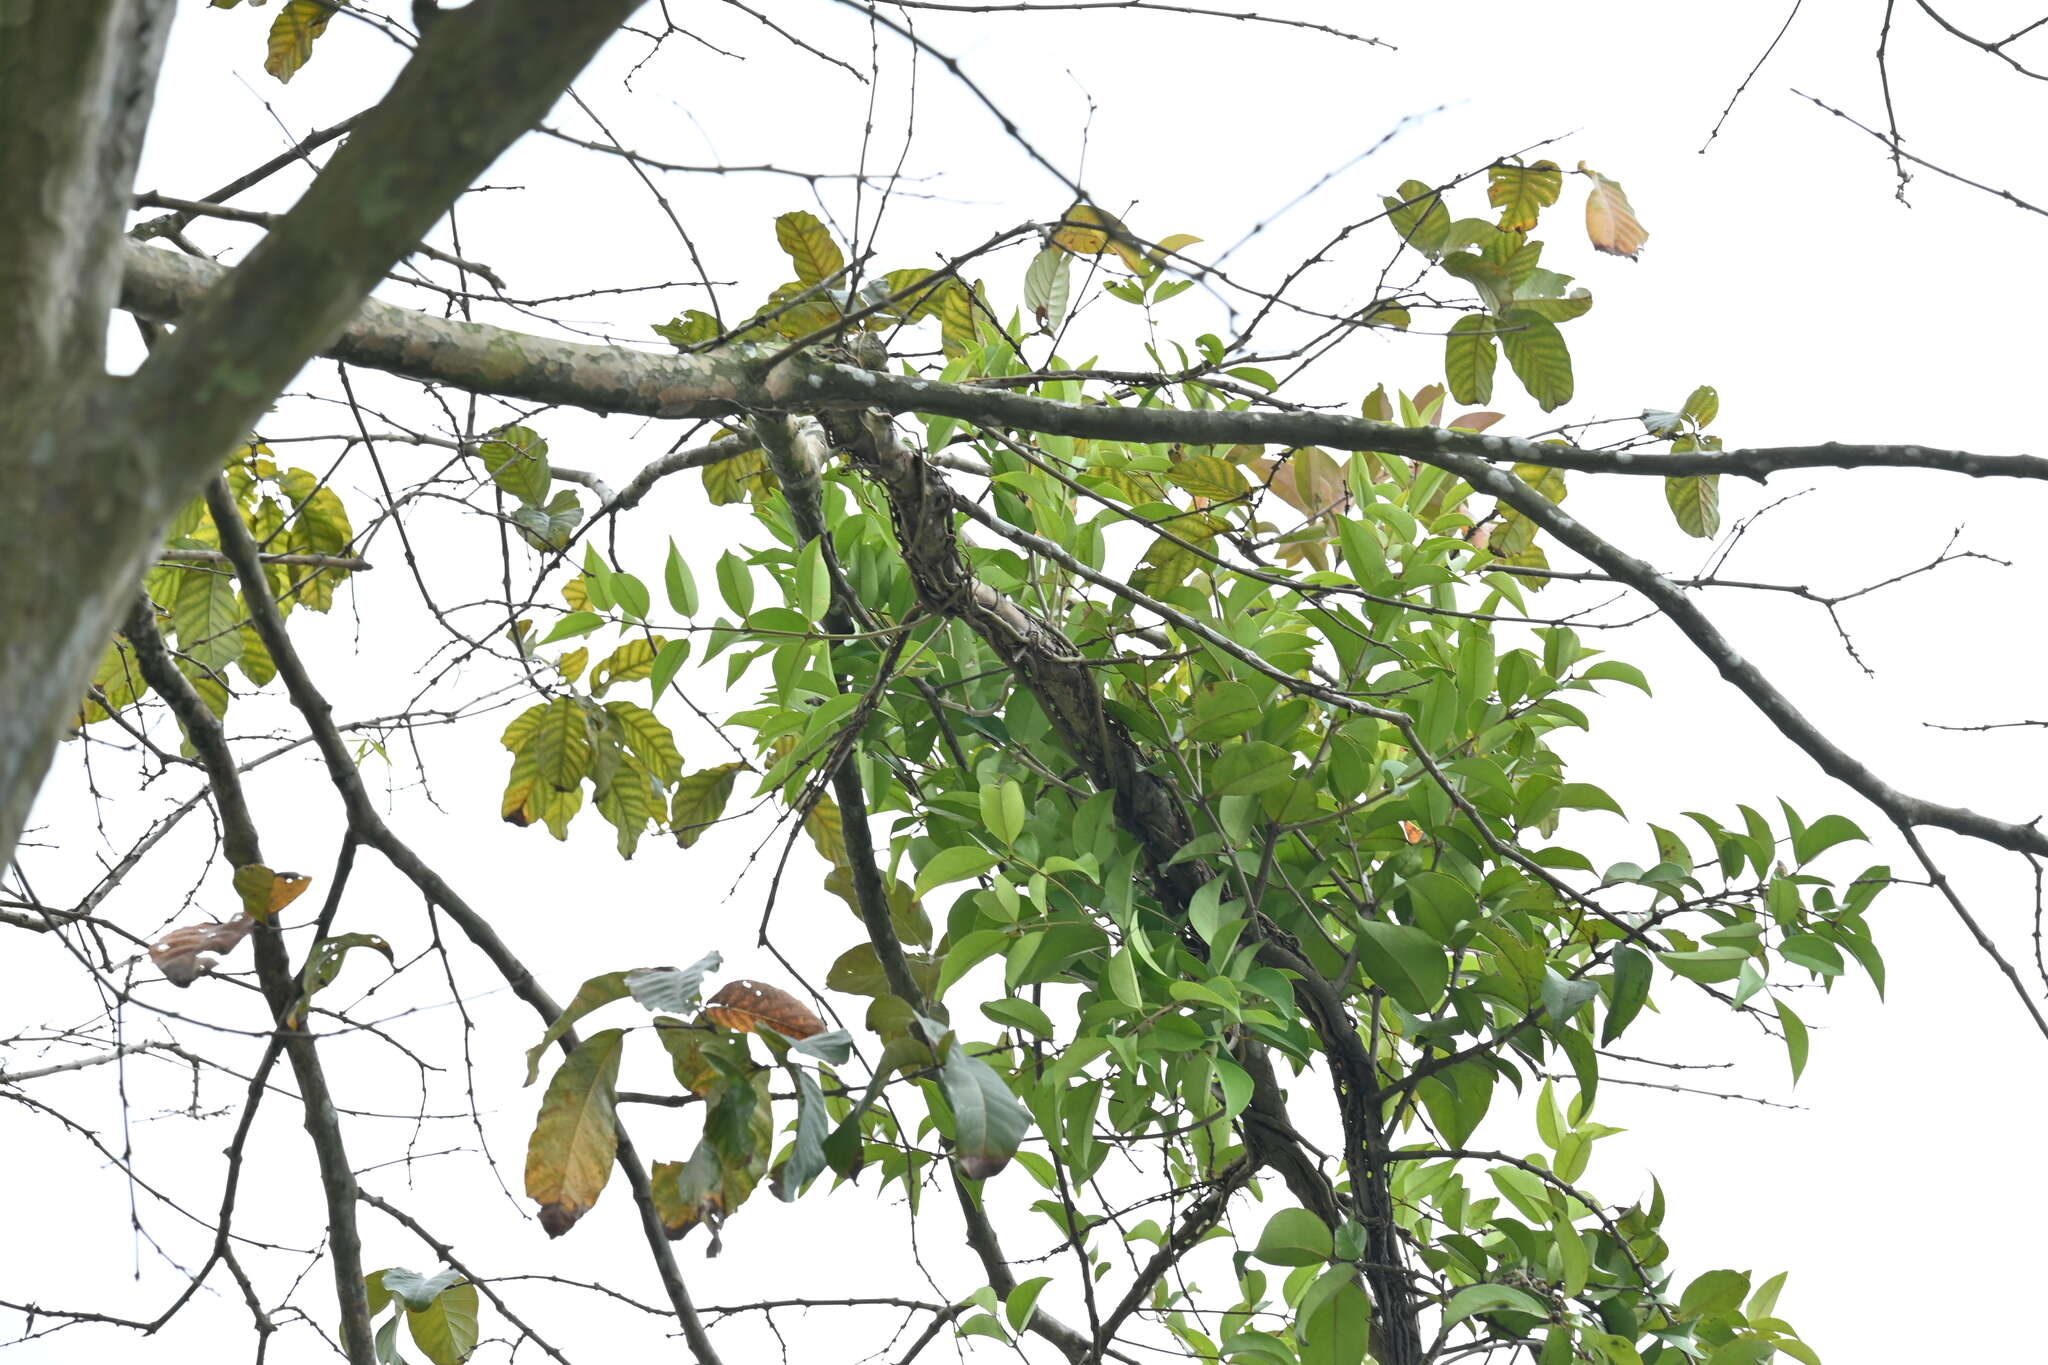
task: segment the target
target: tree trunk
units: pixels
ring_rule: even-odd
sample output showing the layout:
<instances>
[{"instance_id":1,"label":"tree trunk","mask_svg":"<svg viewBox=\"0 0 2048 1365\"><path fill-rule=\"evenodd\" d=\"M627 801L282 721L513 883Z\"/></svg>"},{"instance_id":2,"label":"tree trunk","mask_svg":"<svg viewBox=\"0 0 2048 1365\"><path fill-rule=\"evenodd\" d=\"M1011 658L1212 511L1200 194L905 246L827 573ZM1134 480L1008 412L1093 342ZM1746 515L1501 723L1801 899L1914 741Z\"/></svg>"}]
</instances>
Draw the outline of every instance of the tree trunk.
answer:
<instances>
[{"instance_id":1,"label":"tree trunk","mask_svg":"<svg viewBox=\"0 0 2048 1365\"><path fill-rule=\"evenodd\" d=\"M170 0L23 0L0 11L0 182L9 188L9 209L0 216L0 528L0 837L0 869L8 863L47 765L141 569L161 516L162 490L150 488L144 452L121 446L108 421L105 339L125 260L120 237L171 14Z\"/></svg>"}]
</instances>

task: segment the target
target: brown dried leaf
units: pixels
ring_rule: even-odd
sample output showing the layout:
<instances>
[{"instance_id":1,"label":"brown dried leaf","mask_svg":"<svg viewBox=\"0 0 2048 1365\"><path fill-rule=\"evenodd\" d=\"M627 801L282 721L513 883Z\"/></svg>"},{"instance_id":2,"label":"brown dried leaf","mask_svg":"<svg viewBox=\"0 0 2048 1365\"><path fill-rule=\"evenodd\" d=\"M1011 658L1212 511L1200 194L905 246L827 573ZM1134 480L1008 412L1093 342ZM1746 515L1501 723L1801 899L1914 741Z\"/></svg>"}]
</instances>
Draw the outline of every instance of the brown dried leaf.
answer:
<instances>
[{"instance_id":1,"label":"brown dried leaf","mask_svg":"<svg viewBox=\"0 0 2048 1365\"><path fill-rule=\"evenodd\" d=\"M231 951L259 922L244 914L224 923L208 922L183 926L170 932L150 946L149 953L153 962L175 986L186 987L218 965L218 955Z\"/></svg>"},{"instance_id":2,"label":"brown dried leaf","mask_svg":"<svg viewBox=\"0 0 2048 1365\"><path fill-rule=\"evenodd\" d=\"M786 991L755 981L741 979L730 982L706 1002L705 1013L716 1024L735 1031L758 1030L764 1026L793 1039L804 1039L824 1031L824 1024L814 1013Z\"/></svg>"}]
</instances>

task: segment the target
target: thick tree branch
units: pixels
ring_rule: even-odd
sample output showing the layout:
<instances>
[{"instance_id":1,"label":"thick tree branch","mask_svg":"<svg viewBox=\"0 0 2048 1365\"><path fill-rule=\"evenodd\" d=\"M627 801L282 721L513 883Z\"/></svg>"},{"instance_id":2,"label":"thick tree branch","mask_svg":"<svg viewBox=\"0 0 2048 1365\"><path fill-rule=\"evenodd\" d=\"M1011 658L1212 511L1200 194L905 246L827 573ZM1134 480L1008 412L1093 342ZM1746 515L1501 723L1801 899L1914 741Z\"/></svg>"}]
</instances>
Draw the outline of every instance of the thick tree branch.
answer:
<instances>
[{"instance_id":1,"label":"thick tree branch","mask_svg":"<svg viewBox=\"0 0 2048 1365\"><path fill-rule=\"evenodd\" d=\"M449 13L426 38L381 102L355 120L350 137L296 204L192 317L152 354L126 388L129 429L158 443L157 457L180 474L197 475L257 419L305 362L329 344L390 268L421 241L457 197L519 136L533 127L639 1L597 0L567 7L542 0L497 0Z\"/></svg>"},{"instance_id":2,"label":"thick tree branch","mask_svg":"<svg viewBox=\"0 0 2048 1365\"><path fill-rule=\"evenodd\" d=\"M63 726L128 601L144 564L145 481L131 478L120 456L89 440L103 388L106 326L124 268L119 239L171 15L171 0L107 0L95 4L13 3L0 18L0 184L6 187L9 208L0 215L0 523L17 530L0 543L0 798L0 869L6 868Z\"/></svg>"},{"instance_id":3,"label":"thick tree branch","mask_svg":"<svg viewBox=\"0 0 2048 1365\"><path fill-rule=\"evenodd\" d=\"M803 411L849 406L954 416L984 425L1111 440L1323 447L1399 454L1450 469L1456 456L1592 472L1653 476L1721 474L1759 479L1795 469L1922 468L1970 475L2048 479L2048 456L1984 454L1925 446L1836 443L1672 454L1595 450L1440 428L1406 428L1336 414L1299 411L1229 411L1061 402L973 384L952 384L832 364L802 354L782 361L764 378L753 368L769 353L743 346L692 355L663 354L559 340L482 324L446 320L370 299L322 353L350 363L477 392L612 413L677 417L720 417L748 407ZM131 247L121 306L148 319L173 322L193 310L229 269L213 263L140 246Z\"/></svg>"},{"instance_id":4,"label":"thick tree branch","mask_svg":"<svg viewBox=\"0 0 2048 1365\"><path fill-rule=\"evenodd\" d=\"M1748 697L1773 725L1828 773L1863 796L1902 827L1934 826L2022 853L2048 857L2048 839L2037 819L2022 823L2003 822L1964 808L1946 806L1898 791L1832 741L1727 640L1683 590L1652 567L1578 521L1513 474L1467 456L1445 455L1443 464L1474 487L1513 506L1549 534L1617 580L1635 589L1662 611L1731 684Z\"/></svg>"}]
</instances>

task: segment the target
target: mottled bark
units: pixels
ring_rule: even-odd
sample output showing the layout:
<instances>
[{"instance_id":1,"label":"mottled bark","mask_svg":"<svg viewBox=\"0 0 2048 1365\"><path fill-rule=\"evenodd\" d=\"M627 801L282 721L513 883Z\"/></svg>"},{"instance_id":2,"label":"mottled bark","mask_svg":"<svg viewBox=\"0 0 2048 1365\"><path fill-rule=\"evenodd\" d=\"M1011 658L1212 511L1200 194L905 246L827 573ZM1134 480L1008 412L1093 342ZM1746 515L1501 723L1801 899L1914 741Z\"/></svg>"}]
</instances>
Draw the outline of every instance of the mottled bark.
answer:
<instances>
[{"instance_id":1,"label":"mottled bark","mask_svg":"<svg viewBox=\"0 0 2048 1365\"><path fill-rule=\"evenodd\" d=\"M137 533L152 502L148 462L110 437L102 352L125 261L118 242L171 14L170 0L18 0L0 7L0 178L9 202L0 217L0 555L0 868L10 857L52 753L129 595L148 548Z\"/></svg>"},{"instance_id":2,"label":"mottled bark","mask_svg":"<svg viewBox=\"0 0 2048 1365\"><path fill-rule=\"evenodd\" d=\"M0 545L0 867L10 860L36 788L162 528L310 358L331 346L375 286L513 140L536 123L639 1L496 0L450 13L309 189L241 266L210 291L130 381L103 377L104 338L128 260L120 237L171 7L168 0L17 0L0 9L0 182L16 193L0 224L0 520L9 532Z\"/></svg>"}]
</instances>

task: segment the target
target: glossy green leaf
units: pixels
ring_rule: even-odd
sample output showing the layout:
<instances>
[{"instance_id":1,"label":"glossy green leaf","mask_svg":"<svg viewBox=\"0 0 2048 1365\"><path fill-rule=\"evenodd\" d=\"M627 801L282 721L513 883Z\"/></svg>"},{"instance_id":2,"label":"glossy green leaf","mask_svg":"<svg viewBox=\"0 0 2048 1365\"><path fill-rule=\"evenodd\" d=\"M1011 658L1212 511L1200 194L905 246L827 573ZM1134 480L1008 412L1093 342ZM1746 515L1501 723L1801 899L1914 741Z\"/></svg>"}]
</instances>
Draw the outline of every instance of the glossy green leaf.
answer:
<instances>
[{"instance_id":1,"label":"glossy green leaf","mask_svg":"<svg viewBox=\"0 0 2048 1365\"><path fill-rule=\"evenodd\" d=\"M1331 1230L1317 1215L1304 1208L1283 1208L1272 1215L1265 1225L1251 1255L1270 1264L1296 1266L1320 1264L1329 1260L1334 1252Z\"/></svg>"}]
</instances>

